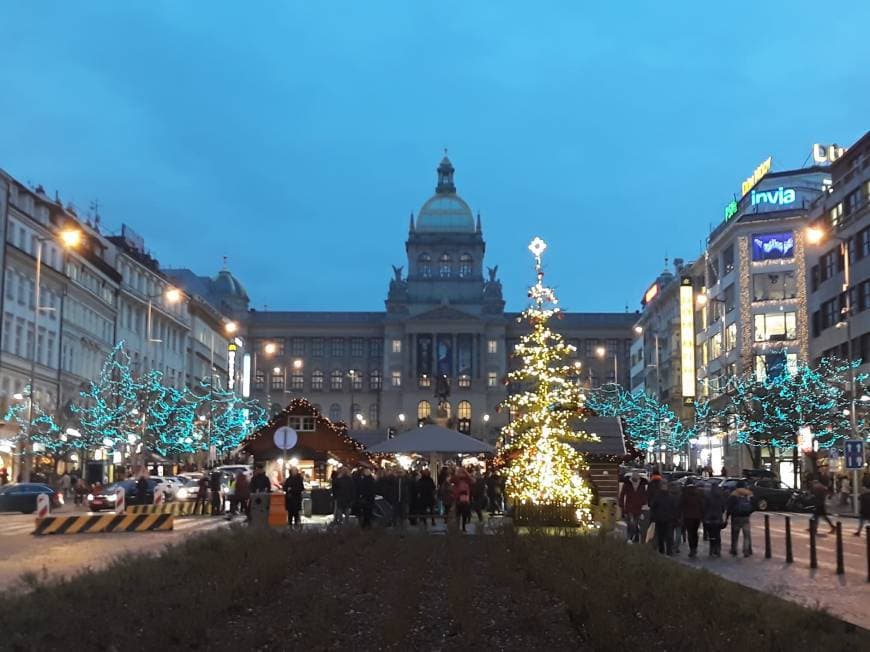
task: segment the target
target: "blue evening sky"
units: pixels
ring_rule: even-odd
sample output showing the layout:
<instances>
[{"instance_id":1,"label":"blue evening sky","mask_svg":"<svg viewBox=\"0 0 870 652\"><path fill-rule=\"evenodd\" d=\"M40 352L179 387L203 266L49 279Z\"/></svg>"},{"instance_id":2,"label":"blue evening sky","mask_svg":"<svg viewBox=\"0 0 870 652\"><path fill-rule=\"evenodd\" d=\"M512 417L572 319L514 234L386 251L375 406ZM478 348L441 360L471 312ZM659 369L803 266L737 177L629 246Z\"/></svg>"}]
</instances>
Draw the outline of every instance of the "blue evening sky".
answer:
<instances>
[{"instance_id":1,"label":"blue evening sky","mask_svg":"<svg viewBox=\"0 0 870 652\"><path fill-rule=\"evenodd\" d=\"M509 308L522 308L532 271L528 240L539 234L552 245L544 262L567 311L633 310L666 257L695 258L710 227L721 219L722 207L759 162L773 154L775 169L801 167L813 142L850 144L867 129L870 6L865 3L773 2L364 2L87 2L7 0L0 12L0 168L75 203L82 213L97 198L107 231L130 223L164 266L185 266L214 275L225 254L258 308L382 310L392 264L403 264L408 219L434 191L436 166L446 145L455 166L458 191L482 215L488 265L498 264Z\"/></svg>"}]
</instances>

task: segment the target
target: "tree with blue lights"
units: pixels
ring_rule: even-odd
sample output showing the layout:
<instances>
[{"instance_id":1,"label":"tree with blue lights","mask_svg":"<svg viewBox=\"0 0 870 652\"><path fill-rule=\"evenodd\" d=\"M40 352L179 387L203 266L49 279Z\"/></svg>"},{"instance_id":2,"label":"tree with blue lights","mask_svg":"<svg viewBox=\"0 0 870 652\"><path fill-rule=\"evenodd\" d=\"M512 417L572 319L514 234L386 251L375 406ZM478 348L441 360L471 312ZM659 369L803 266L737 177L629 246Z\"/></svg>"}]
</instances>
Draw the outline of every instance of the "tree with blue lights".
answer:
<instances>
[{"instance_id":1,"label":"tree with blue lights","mask_svg":"<svg viewBox=\"0 0 870 652\"><path fill-rule=\"evenodd\" d=\"M20 443L29 440L33 444L40 444L49 454L62 454L66 449L75 447L77 443L76 438L71 439L62 433L52 415L45 413L38 402L33 402L32 421L28 425L28 405L31 398L31 387L27 384L22 393L24 399L11 404L3 418L7 421L16 423L18 430L13 439Z\"/></svg>"}]
</instances>

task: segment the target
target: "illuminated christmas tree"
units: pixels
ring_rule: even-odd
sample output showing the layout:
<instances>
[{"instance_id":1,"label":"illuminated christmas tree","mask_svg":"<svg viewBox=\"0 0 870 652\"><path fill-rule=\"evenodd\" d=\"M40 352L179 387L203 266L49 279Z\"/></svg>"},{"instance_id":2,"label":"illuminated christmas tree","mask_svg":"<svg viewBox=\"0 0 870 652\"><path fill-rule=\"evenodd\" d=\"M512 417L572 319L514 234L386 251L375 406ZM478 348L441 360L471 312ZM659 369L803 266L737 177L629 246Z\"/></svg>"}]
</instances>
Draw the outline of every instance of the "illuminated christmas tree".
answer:
<instances>
[{"instance_id":1,"label":"illuminated christmas tree","mask_svg":"<svg viewBox=\"0 0 870 652\"><path fill-rule=\"evenodd\" d=\"M7 421L15 422L18 429L13 438L15 441L22 442L29 440L35 445L40 444L45 451L54 453L79 446L75 437L71 438L61 432L52 415L45 413L39 403L34 401L32 413L32 423L28 423L28 410L31 397L31 390L30 385L25 385L22 394L22 400L11 404L3 418ZM28 428L30 433L28 438Z\"/></svg>"},{"instance_id":2,"label":"illuminated christmas tree","mask_svg":"<svg viewBox=\"0 0 870 652\"><path fill-rule=\"evenodd\" d=\"M587 470L584 456L573 447L571 442L596 441L595 437L574 429L581 419L585 398L573 376L574 368L565 362L575 349L550 328L549 321L560 313L554 291L543 284L544 274L541 259L547 243L536 237L528 247L534 256L537 281L528 291L532 302L521 317L531 329L515 347L513 357L521 361L521 367L509 373L508 380L511 390L503 406L510 410L510 423L502 431L499 446L500 455L506 460L506 492L518 507L528 506L570 508L582 525L591 523L591 491L582 474Z\"/></svg>"}]
</instances>

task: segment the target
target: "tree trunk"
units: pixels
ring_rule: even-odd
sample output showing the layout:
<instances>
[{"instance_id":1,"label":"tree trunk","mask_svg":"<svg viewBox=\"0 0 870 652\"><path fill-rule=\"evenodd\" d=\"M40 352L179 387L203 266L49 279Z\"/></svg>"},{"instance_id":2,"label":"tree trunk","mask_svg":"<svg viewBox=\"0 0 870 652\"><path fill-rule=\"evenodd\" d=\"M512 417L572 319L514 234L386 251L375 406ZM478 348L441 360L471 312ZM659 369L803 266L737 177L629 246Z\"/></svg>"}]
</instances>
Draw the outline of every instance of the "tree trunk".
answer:
<instances>
[{"instance_id":1,"label":"tree trunk","mask_svg":"<svg viewBox=\"0 0 870 652\"><path fill-rule=\"evenodd\" d=\"M761 455L761 449L757 447L754 447L748 444L744 444L750 455L751 460L753 469L760 469L762 456Z\"/></svg>"}]
</instances>

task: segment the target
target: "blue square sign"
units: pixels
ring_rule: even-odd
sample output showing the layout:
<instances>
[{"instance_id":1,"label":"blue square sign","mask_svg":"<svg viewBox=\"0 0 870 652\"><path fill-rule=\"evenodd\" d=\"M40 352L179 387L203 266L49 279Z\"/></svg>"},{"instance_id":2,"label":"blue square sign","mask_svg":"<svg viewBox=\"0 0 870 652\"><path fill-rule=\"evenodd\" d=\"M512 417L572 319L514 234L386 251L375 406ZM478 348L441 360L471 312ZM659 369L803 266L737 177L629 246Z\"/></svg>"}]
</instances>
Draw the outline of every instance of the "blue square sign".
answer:
<instances>
[{"instance_id":1,"label":"blue square sign","mask_svg":"<svg viewBox=\"0 0 870 652\"><path fill-rule=\"evenodd\" d=\"M845 464L847 469L852 470L860 470L864 464L864 442L861 440L850 440L845 442L844 450Z\"/></svg>"}]
</instances>

